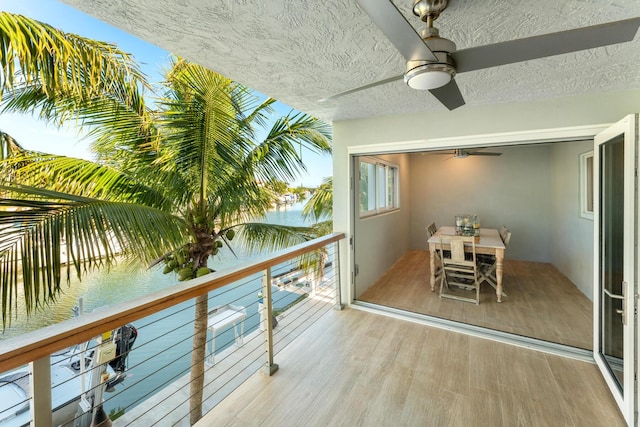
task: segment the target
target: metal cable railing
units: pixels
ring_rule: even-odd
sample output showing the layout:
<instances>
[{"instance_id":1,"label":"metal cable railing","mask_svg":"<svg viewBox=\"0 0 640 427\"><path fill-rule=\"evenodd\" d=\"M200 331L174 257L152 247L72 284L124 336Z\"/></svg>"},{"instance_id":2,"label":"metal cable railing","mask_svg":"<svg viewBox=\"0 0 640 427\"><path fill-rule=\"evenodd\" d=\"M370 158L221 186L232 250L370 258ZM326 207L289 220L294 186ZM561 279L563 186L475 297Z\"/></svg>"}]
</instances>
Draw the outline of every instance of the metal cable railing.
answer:
<instances>
[{"instance_id":1,"label":"metal cable railing","mask_svg":"<svg viewBox=\"0 0 640 427\"><path fill-rule=\"evenodd\" d=\"M111 307L54 325L50 334L30 334L4 341L0 354L0 365L5 369L13 369L23 363L32 362L32 373L27 369L21 369L24 384L35 380L36 392L32 397L25 391L23 400L18 399L0 413L0 421L28 413L30 406L57 408L55 401L42 400L41 389L52 381L41 372L72 372L59 380L51 396L61 395L69 396L70 390L85 390L73 405L71 418L53 419L53 425L68 423L82 425L96 416L96 402L102 402L104 413L114 419L114 425L160 424L165 425L185 424L189 419L189 408L191 360L194 332L195 297L207 293L209 306L202 408L204 414L260 368L274 370L273 356L303 332L328 310L340 304L337 248L344 235L337 233L230 269L177 285L172 289L168 289L128 302L120 309ZM125 323L134 323L137 330L134 347L119 349L118 356L127 356L126 370L122 372L111 369L107 363L98 365L109 369L90 369L92 357L104 361L105 345L116 341L103 331L118 330ZM328 256L319 275L300 269L300 256L319 248ZM18 387L18 382L0 381L0 387ZM53 410L39 416L46 420ZM265 325L277 325L268 333ZM264 294L272 294L269 305ZM74 350L61 350L71 344ZM0 372L0 378L7 376L8 372ZM92 336L100 339L85 339Z\"/></svg>"},{"instance_id":2,"label":"metal cable railing","mask_svg":"<svg viewBox=\"0 0 640 427\"><path fill-rule=\"evenodd\" d=\"M254 277L250 280L233 283L220 289L220 293L209 297L210 310L216 306L243 307L246 311L244 334L239 339L235 332L239 325L230 321L228 325L216 331L215 335L209 331L207 339L207 349L216 348L215 354L211 354L206 366L203 399L203 412L211 409L239 385L265 365L265 338L261 326L260 318L266 315L259 310L260 299L260 277ZM325 267L322 282L303 274L296 280L286 280L284 273L296 272L297 260L291 260L275 266L272 270L277 272L271 283L273 307L279 312L277 326L272 330L276 353L298 336L323 314L335 306L337 278L335 262ZM189 417L190 355L191 347L184 349L182 367L168 382L169 386L156 390L148 390L148 380L139 383L146 393L124 410L125 414L115 421L114 425L134 425L141 422L166 425L174 425L188 422ZM234 316L234 311L228 311L228 316ZM136 386L127 386L132 392ZM224 324L225 318L223 314L220 320ZM336 252L332 248L331 257ZM189 333L189 342L193 335Z\"/></svg>"}]
</instances>

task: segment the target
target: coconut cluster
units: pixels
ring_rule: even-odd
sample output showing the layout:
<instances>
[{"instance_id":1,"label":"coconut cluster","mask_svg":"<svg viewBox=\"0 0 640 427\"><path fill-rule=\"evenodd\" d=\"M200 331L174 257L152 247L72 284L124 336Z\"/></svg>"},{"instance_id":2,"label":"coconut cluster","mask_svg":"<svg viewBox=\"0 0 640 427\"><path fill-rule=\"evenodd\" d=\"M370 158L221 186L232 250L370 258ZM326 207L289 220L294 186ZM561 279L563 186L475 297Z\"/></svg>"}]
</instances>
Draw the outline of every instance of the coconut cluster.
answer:
<instances>
[{"instance_id":1,"label":"coconut cluster","mask_svg":"<svg viewBox=\"0 0 640 427\"><path fill-rule=\"evenodd\" d=\"M163 270L163 274L168 274L172 272L176 273L179 281L183 281L203 276L213 271L215 271L205 266L196 269L194 259L189 250L187 245L176 250L172 253L166 256L164 260L165 266ZM219 250L223 245L223 241L221 239L217 239L211 252L215 256ZM229 228L224 235L228 240L232 240L235 235L235 231Z\"/></svg>"}]
</instances>

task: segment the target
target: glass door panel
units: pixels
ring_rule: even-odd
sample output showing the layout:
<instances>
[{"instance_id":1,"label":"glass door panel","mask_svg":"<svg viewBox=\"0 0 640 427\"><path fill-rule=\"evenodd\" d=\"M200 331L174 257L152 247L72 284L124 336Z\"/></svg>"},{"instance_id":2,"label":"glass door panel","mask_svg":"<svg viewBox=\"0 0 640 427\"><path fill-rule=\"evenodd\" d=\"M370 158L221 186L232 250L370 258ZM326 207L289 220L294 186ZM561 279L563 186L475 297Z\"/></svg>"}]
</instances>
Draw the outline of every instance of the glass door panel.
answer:
<instances>
[{"instance_id":1,"label":"glass door panel","mask_svg":"<svg viewBox=\"0 0 640 427\"><path fill-rule=\"evenodd\" d=\"M602 291L601 298L600 352L604 355L608 368L611 372L618 388L623 391L624 358L623 351L624 344L623 335L623 280L624 216L624 138L622 134L600 145L600 162L601 166L600 187L601 191L600 222L600 278Z\"/></svg>"},{"instance_id":2,"label":"glass door panel","mask_svg":"<svg viewBox=\"0 0 640 427\"><path fill-rule=\"evenodd\" d=\"M626 420L630 425L635 424L637 388L634 378L637 371L637 347L636 294L635 275L637 264L637 235L636 192L637 115L627 117L596 136L594 151L594 224L595 228L594 297L594 357Z\"/></svg>"}]
</instances>

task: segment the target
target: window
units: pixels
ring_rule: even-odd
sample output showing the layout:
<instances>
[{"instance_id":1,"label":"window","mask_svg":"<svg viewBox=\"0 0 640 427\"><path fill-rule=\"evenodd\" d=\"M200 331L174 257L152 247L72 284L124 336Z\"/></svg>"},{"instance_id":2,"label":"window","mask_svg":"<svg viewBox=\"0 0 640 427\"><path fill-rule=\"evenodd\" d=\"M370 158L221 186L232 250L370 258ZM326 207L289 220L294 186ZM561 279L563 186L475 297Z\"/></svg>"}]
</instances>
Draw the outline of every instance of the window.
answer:
<instances>
[{"instance_id":1,"label":"window","mask_svg":"<svg viewBox=\"0 0 640 427\"><path fill-rule=\"evenodd\" d=\"M581 217L593 220L594 211L593 188L593 150L580 155L580 215Z\"/></svg>"},{"instance_id":2,"label":"window","mask_svg":"<svg viewBox=\"0 0 640 427\"><path fill-rule=\"evenodd\" d=\"M398 167L380 160L368 157L359 159L360 205L360 217L375 215L389 211L398 208Z\"/></svg>"}]
</instances>

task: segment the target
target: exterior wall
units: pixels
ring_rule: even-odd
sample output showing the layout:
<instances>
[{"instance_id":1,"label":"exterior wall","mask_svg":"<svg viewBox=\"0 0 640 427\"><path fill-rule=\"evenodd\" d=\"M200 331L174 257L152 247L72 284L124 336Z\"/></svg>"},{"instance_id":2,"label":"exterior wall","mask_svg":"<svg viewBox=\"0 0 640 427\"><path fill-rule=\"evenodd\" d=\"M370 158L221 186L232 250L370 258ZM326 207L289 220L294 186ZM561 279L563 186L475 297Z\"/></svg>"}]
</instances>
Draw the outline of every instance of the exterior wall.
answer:
<instances>
[{"instance_id":1,"label":"exterior wall","mask_svg":"<svg viewBox=\"0 0 640 427\"><path fill-rule=\"evenodd\" d=\"M352 153L379 146L381 151L396 144L400 145L409 141L424 140L423 147L431 146L430 140L441 138L468 137L468 145L478 144L471 136L583 126L615 122L626 115L640 110L640 91L627 91L568 98L532 103L474 107L464 106L454 111L441 110L402 116L388 116L338 122L334 122L334 228L346 232L348 236L354 235L350 223L351 213L349 183L349 158ZM341 267L344 301L352 301L351 282L352 259L345 243L342 252Z\"/></svg>"}]
</instances>

